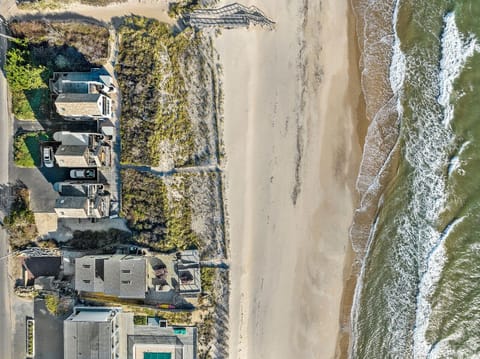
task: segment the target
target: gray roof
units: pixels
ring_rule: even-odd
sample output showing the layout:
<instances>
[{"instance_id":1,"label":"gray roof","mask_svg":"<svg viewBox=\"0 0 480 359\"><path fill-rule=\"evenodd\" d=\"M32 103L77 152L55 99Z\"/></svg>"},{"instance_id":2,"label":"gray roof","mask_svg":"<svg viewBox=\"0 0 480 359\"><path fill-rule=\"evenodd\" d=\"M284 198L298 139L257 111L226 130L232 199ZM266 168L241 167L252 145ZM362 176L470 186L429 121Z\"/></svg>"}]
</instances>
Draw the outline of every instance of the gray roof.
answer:
<instances>
[{"instance_id":1,"label":"gray roof","mask_svg":"<svg viewBox=\"0 0 480 359\"><path fill-rule=\"evenodd\" d=\"M134 298L141 299L145 298L146 286L146 263L144 257L138 256L113 255L111 256L86 256L76 259L75 270L76 270L75 283L75 289L79 291L94 292L102 292L109 295L113 295L122 298Z\"/></svg>"},{"instance_id":2,"label":"gray roof","mask_svg":"<svg viewBox=\"0 0 480 359\"><path fill-rule=\"evenodd\" d=\"M58 93L85 93L89 92L89 83L95 83L104 84L108 86L112 85L112 80L108 73L103 69L94 68L89 72L59 72L55 73L51 82L53 92Z\"/></svg>"},{"instance_id":3,"label":"gray roof","mask_svg":"<svg viewBox=\"0 0 480 359\"><path fill-rule=\"evenodd\" d=\"M164 328L156 326L147 326L141 325L139 326L134 326L134 335L128 335L128 344L127 352L128 354L127 359L133 359L133 346L136 345L136 347L143 345L147 348L151 345L150 349L156 346L160 346L165 345L170 348L175 347L175 355L172 359L196 359L197 343L197 329L194 327L185 327L187 333L183 335L176 335L174 332L174 328L170 327Z\"/></svg>"},{"instance_id":4,"label":"gray roof","mask_svg":"<svg viewBox=\"0 0 480 359\"><path fill-rule=\"evenodd\" d=\"M76 309L72 315L64 321L64 359L112 359L112 354L113 339L112 329L115 324L111 321L117 316L117 311L107 308L89 308L85 309Z\"/></svg>"},{"instance_id":5,"label":"gray roof","mask_svg":"<svg viewBox=\"0 0 480 359\"><path fill-rule=\"evenodd\" d=\"M88 146L84 145L60 145L55 153L55 159L59 167L88 167L89 165L87 160L87 156Z\"/></svg>"},{"instance_id":6,"label":"gray roof","mask_svg":"<svg viewBox=\"0 0 480 359\"><path fill-rule=\"evenodd\" d=\"M95 94L89 93L61 93L55 101L56 108L58 113L63 116L102 116L101 108L98 102L103 95L96 93Z\"/></svg>"},{"instance_id":7,"label":"gray roof","mask_svg":"<svg viewBox=\"0 0 480 359\"><path fill-rule=\"evenodd\" d=\"M87 204L87 197L71 196L61 196L56 199L55 208L62 209L81 209L86 208Z\"/></svg>"},{"instance_id":8,"label":"gray roof","mask_svg":"<svg viewBox=\"0 0 480 359\"><path fill-rule=\"evenodd\" d=\"M60 145L57 150L55 154L57 157L58 155L65 156L83 156L89 147L86 145Z\"/></svg>"}]
</instances>

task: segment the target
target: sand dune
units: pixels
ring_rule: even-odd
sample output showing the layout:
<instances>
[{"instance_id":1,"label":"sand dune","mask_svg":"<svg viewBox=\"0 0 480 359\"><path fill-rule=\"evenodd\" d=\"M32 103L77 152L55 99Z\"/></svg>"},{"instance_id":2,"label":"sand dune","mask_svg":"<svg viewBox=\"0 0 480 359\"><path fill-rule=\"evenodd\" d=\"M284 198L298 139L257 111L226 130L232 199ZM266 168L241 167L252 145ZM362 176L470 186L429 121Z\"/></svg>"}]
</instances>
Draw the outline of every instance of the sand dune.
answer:
<instances>
[{"instance_id":1,"label":"sand dune","mask_svg":"<svg viewBox=\"0 0 480 359\"><path fill-rule=\"evenodd\" d=\"M349 32L348 0L324 0L319 8L318 2L296 2L285 0L250 0L244 5L256 5L277 23L274 32L261 29L237 30L224 30L216 41L224 72L224 115L227 189L226 193L230 227L232 288L230 303L230 358L331 358L335 356L339 326L340 305L344 283L344 268L350 268L346 256L350 247L348 236L355 201L354 184L361 152L356 130L358 123L356 112L360 93L355 55L351 50L354 40Z\"/></svg>"}]
</instances>

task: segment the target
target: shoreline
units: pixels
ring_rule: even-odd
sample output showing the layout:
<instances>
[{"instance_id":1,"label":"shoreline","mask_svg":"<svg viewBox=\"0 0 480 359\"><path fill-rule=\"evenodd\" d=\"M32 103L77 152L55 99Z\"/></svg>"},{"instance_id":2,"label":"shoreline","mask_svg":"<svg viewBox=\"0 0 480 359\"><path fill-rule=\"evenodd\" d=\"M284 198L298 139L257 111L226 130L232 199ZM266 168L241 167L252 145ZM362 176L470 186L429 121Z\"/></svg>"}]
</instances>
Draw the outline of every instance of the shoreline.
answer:
<instances>
[{"instance_id":1,"label":"shoreline","mask_svg":"<svg viewBox=\"0 0 480 359\"><path fill-rule=\"evenodd\" d=\"M347 359L349 356L349 351L352 333L351 332L351 318L353 307L353 302L357 283L360 272L357 255L352 246L352 234L349 230L349 247L346 256L344 271L344 283L341 301L341 309L339 314L340 328L337 338L337 345L335 358L342 359ZM370 122L367 117L365 100L361 85L360 69L361 53L357 28L357 18L352 3L349 1L348 21L349 57L350 61L349 68L353 78L352 82L361 88L356 109L357 125L356 129L357 139L363 155L363 150L365 143L366 136ZM354 204L355 210L360 204L361 197L356 188L356 182L352 185L355 191L354 200ZM358 163L355 181L357 180L360 164ZM352 226L356 214L352 213Z\"/></svg>"}]
</instances>

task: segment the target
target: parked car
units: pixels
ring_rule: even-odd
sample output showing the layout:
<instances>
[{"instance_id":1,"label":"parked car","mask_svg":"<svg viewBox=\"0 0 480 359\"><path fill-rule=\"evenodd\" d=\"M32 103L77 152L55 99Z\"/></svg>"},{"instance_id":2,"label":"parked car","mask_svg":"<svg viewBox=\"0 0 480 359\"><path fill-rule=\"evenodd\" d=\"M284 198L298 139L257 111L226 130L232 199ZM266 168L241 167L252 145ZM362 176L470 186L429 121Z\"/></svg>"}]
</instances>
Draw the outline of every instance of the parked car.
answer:
<instances>
[{"instance_id":1,"label":"parked car","mask_svg":"<svg viewBox=\"0 0 480 359\"><path fill-rule=\"evenodd\" d=\"M44 147L43 150L43 165L44 163L45 167L52 168L54 165L53 155L53 151L52 147Z\"/></svg>"},{"instance_id":2,"label":"parked car","mask_svg":"<svg viewBox=\"0 0 480 359\"><path fill-rule=\"evenodd\" d=\"M96 175L96 173L95 169L72 169L70 172L70 177L73 179L94 179Z\"/></svg>"}]
</instances>

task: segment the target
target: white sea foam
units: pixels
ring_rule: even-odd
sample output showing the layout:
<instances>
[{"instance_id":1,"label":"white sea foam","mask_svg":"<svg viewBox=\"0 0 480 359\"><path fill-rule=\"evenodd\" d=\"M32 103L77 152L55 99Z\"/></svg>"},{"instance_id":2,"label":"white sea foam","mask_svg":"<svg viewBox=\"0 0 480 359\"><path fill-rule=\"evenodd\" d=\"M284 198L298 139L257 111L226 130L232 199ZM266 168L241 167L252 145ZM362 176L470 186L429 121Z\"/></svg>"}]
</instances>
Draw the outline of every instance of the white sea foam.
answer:
<instances>
[{"instance_id":1,"label":"white sea foam","mask_svg":"<svg viewBox=\"0 0 480 359\"><path fill-rule=\"evenodd\" d=\"M363 286L363 280L365 270L366 260L364 259L362 264L354 294L353 300L352 307L350 314L352 326L352 339L350 343L349 353L349 357L353 358L355 351L356 353L358 334L358 330L356 324L358 324L359 307L360 303L359 303ZM376 233L376 231L378 220L378 216L374 222L371 229L370 235L367 242L367 246L364 258L367 258L370 252L371 246Z\"/></svg>"},{"instance_id":2,"label":"white sea foam","mask_svg":"<svg viewBox=\"0 0 480 359\"><path fill-rule=\"evenodd\" d=\"M396 25L398 17L399 7L400 0L396 0L393 16L394 22L394 39L392 61L391 61L389 77L392 90L394 94L398 97L403 87L406 71L406 61L404 53L401 50L401 44L400 39L396 30ZM398 106L400 110L400 112L402 107ZM398 99L400 103L400 99L398 98Z\"/></svg>"},{"instance_id":3,"label":"white sea foam","mask_svg":"<svg viewBox=\"0 0 480 359\"><path fill-rule=\"evenodd\" d=\"M425 337L426 330L427 330L432 309L429 300L440 278L446 259L444 243L446 239L459 223L463 221L465 217L461 217L449 224L443 233L439 235L438 240L433 247L430 252L427 259L427 269L420 282L420 290L417 299L417 311L415 328L414 333L414 358L428 358L430 353L433 349L432 345L428 343Z\"/></svg>"},{"instance_id":4,"label":"white sea foam","mask_svg":"<svg viewBox=\"0 0 480 359\"><path fill-rule=\"evenodd\" d=\"M453 92L454 81L457 79L465 65L466 61L478 50L478 45L476 39L471 34L466 38L460 33L456 25L454 12L447 14L444 18L445 25L441 40L441 51L440 72L439 76L440 80L440 86L439 90L438 103L444 107L444 119L443 121L446 127L451 123L454 115L454 107L451 101L451 96Z\"/></svg>"},{"instance_id":5,"label":"white sea foam","mask_svg":"<svg viewBox=\"0 0 480 359\"><path fill-rule=\"evenodd\" d=\"M454 115L454 106L452 99L454 82L460 75L468 58L472 56L476 49L476 40L471 36L466 40L456 26L454 13L449 13L444 18L444 28L441 39L441 51L440 70L438 74L438 84L439 94L436 101L443 107L443 124L445 131L440 130L436 121L426 121L421 128L428 130L428 136L421 136L422 140L417 142L415 146L411 147L407 157L411 157L410 161L419 171L414 182L414 191L420 190L420 195L414 196L420 201L419 205L426 205L424 196L428 197L427 225L423 239L420 243L420 254L419 269L420 282L418 290L414 333L413 338L413 357L418 358L428 358L433 349L432 344L426 340L426 333L432 311L430 300L443 270L446 258L445 253L444 241L463 218L457 219L448 226L443 233L436 233L432 227L428 228L428 222L434 223L445 206L446 194L446 183L439 174L444 162L448 163L448 149L453 135L449 127ZM449 174L461 166L458 154L450 161ZM418 116L429 115L428 109L424 109L425 113ZM441 347L436 347L435 352L441 351ZM463 145L459 152L463 151L467 144Z\"/></svg>"},{"instance_id":6,"label":"white sea foam","mask_svg":"<svg viewBox=\"0 0 480 359\"><path fill-rule=\"evenodd\" d=\"M451 159L448 168L448 176L450 177L453 172L457 172L460 175L464 175L465 171L460 166L464 165L464 161L461 161L460 158L461 155L468 146L470 143L470 141L465 141L462 145L455 156Z\"/></svg>"},{"instance_id":7,"label":"white sea foam","mask_svg":"<svg viewBox=\"0 0 480 359\"><path fill-rule=\"evenodd\" d=\"M452 173L460 168L461 163L458 156L454 156L450 161L448 168L448 176L451 176Z\"/></svg>"}]
</instances>

